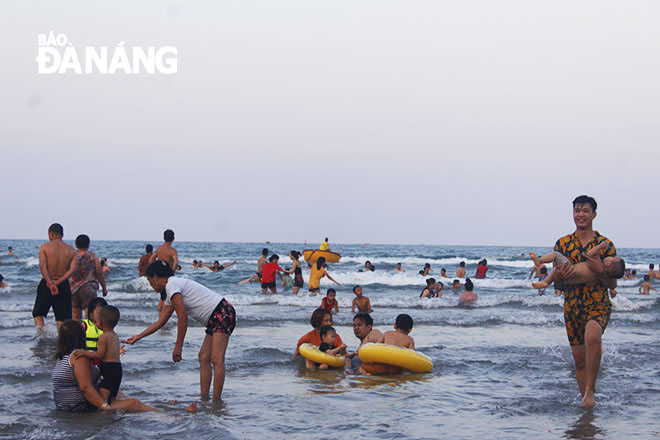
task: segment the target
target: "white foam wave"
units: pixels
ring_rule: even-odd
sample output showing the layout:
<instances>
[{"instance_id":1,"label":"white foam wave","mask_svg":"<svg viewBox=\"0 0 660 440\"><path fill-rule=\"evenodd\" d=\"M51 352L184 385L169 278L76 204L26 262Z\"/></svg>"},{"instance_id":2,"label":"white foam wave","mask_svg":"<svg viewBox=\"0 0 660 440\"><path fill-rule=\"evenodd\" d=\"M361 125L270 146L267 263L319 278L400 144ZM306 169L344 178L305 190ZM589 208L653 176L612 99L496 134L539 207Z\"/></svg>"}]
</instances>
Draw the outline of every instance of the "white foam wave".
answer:
<instances>
[{"instance_id":1,"label":"white foam wave","mask_svg":"<svg viewBox=\"0 0 660 440\"><path fill-rule=\"evenodd\" d=\"M624 296L620 295L617 295L612 302L613 302L613 309L620 311L636 311L640 310L651 309L654 305L656 301L654 300L648 300L632 301Z\"/></svg>"},{"instance_id":2,"label":"white foam wave","mask_svg":"<svg viewBox=\"0 0 660 440\"><path fill-rule=\"evenodd\" d=\"M140 277L135 279L120 281L116 281L107 283L107 287L109 291L133 291L137 292L146 291L151 291L153 290L146 277Z\"/></svg>"}]
</instances>

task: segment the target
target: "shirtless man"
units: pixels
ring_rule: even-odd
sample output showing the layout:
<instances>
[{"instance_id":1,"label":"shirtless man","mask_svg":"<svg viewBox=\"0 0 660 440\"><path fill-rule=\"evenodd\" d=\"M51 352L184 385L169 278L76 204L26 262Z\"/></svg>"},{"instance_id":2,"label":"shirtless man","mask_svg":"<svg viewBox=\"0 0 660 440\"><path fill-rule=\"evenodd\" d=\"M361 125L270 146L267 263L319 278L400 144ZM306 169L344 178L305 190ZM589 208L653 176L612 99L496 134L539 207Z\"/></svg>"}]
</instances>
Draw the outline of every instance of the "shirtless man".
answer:
<instances>
[{"instance_id":1,"label":"shirtless man","mask_svg":"<svg viewBox=\"0 0 660 440\"><path fill-rule=\"evenodd\" d=\"M158 247L149 259L149 263L150 263L156 260L160 261L164 261L168 263L173 272L177 271L178 263L178 254L175 248L171 247L174 240L174 233L171 229L164 230L164 243ZM166 296L164 289L161 293L161 298L158 304L158 311L160 311L163 307Z\"/></svg>"},{"instance_id":2,"label":"shirtless man","mask_svg":"<svg viewBox=\"0 0 660 440\"><path fill-rule=\"evenodd\" d=\"M650 263L652 264L649 264L649 270L647 273L647 274L651 280L655 279L657 275L656 276L656 272L654 269L654 264Z\"/></svg>"},{"instance_id":3,"label":"shirtless man","mask_svg":"<svg viewBox=\"0 0 660 440\"><path fill-rule=\"evenodd\" d=\"M157 248L155 252L151 255L149 259L149 263L150 263L156 260L160 261L164 261L168 263L173 271L175 271L178 264L178 254L175 248L171 247L174 240L174 233L171 229L164 230L164 243Z\"/></svg>"},{"instance_id":4,"label":"shirtless man","mask_svg":"<svg viewBox=\"0 0 660 440\"><path fill-rule=\"evenodd\" d=\"M456 278L465 278L466 274L465 263L466 262L462 261L459 263L459 267L456 271Z\"/></svg>"},{"instance_id":5,"label":"shirtless man","mask_svg":"<svg viewBox=\"0 0 660 440\"><path fill-rule=\"evenodd\" d=\"M382 337L382 333L378 330L373 328L373 319L369 314L360 312L354 316L353 323L353 328L354 334L360 341L360 347L367 343L376 343ZM351 353L347 353L346 357L351 360L357 353L357 351Z\"/></svg>"},{"instance_id":6,"label":"shirtless man","mask_svg":"<svg viewBox=\"0 0 660 440\"><path fill-rule=\"evenodd\" d=\"M146 252L140 259L137 268L139 277L146 276L146 269L153 254L153 247L151 244L147 244L145 248Z\"/></svg>"},{"instance_id":7,"label":"shirtless man","mask_svg":"<svg viewBox=\"0 0 660 440\"><path fill-rule=\"evenodd\" d=\"M58 330L63 322L72 318L72 307L71 292L68 279L61 280L60 284L56 285L54 281L62 277L68 270L75 253L74 248L62 241L63 235L63 227L57 223L53 223L48 229L49 242L42 244L39 251L39 260L42 279L37 289L37 294L32 313L35 324L41 331L45 332L45 318L52 306L57 323Z\"/></svg>"}]
</instances>

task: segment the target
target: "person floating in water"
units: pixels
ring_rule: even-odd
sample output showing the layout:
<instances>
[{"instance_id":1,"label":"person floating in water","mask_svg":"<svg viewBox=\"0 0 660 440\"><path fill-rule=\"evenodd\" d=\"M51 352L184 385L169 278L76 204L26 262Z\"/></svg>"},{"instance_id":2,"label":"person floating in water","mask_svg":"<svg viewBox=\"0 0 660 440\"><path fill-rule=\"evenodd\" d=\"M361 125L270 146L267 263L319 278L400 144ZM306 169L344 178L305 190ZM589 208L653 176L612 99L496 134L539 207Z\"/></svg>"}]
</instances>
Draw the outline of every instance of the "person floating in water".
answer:
<instances>
[{"instance_id":1,"label":"person floating in water","mask_svg":"<svg viewBox=\"0 0 660 440\"><path fill-rule=\"evenodd\" d=\"M393 270L396 272L405 272L405 269L402 268L402 263L396 263L396 268Z\"/></svg>"},{"instance_id":2,"label":"person floating in water","mask_svg":"<svg viewBox=\"0 0 660 440\"><path fill-rule=\"evenodd\" d=\"M214 265L209 265L202 263L204 267L206 267L212 271L213 272L220 272L229 267L235 264L236 264L236 260L232 261L232 262L221 265L220 264L218 260L215 260L213 264Z\"/></svg>"}]
</instances>

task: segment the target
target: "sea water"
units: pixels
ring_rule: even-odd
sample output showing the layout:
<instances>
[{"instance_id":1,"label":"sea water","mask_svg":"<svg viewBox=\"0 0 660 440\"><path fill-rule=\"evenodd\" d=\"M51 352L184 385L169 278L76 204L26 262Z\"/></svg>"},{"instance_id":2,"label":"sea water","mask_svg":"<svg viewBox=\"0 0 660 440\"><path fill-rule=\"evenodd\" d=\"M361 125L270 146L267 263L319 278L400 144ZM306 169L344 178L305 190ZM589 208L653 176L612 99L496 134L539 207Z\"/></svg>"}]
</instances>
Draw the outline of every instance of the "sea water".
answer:
<instances>
[{"instance_id":1,"label":"sea water","mask_svg":"<svg viewBox=\"0 0 660 440\"><path fill-rule=\"evenodd\" d=\"M350 376L342 370L306 372L303 360L291 358L298 338L311 329L309 318L323 296L308 296L306 284L297 297L279 286L277 295L262 295L259 284L236 284L254 273L263 246L280 255L280 266L290 266L289 251L312 247L297 243L176 243L182 269L178 275L200 282L227 298L236 307L238 324L227 349L227 374L222 403L200 402L197 354L204 336L204 327L190 320L181 362L174 364L171 357L176 335L176 314L162 330L129 347L122 359L124 374L121 390L165 411L161 413L113 413L71 414L55 410L50 376L54 363L56 325L51 314L47 320L49 336L38 336L30 316L40 275L38 261L39 240L0 241L0 250L12 245L19 260L1 254L0 272L10 286L0 291L0 438L38 438L110 438L364 438L497 438L514 439L547 438L611 439L656 438L660 433L658 406L660 394L660 348L658 333L659 294L638 295L641 279L620 281L611 321L604 335L604 352L597 389L597 408L582 410L563 322L562 301L550 287L542 297L527 279L533 265L520 254L532 251L542 254L551 248L399 245L333 245L333 250L342 254L340 263L329 266L329 273L342 284L340 288L323 278L322 291L335 286L340 309L333 323L351 351L360 345L352 331L351 288L359 283L372 303L375 329L390 330L398 313L407 313L414 318L413 336L418 350L431 357L435 365L432 373L379 377ZM93 241L91 250L108 260L108 301L121 309L121 319L115 331L123 338L139 333L159 317L156 308L159 295L136 272L146 242ZM479 298L470 308L459 304L458 296L446 287L441 298L419 299L426 280L417 271L430 262L435 278L449 284L460 261L465 261L470 276L481 258L488 258L488 278L473 281ZM643 274L651 261L658 263L658 249L618 249L628 266ZM237 260L237 264L219 273L191 268L193 258L207 263ZM190 415L183 410L192 401L199 401L199 412ZM377 269L373 272L358 272L368 259ZM438 275L444 266L451 278L443 279ZM396 263L402 263L405 273L393 272ZM302 270L307 283L309 271Z\"/></svg>"}]
</instances>

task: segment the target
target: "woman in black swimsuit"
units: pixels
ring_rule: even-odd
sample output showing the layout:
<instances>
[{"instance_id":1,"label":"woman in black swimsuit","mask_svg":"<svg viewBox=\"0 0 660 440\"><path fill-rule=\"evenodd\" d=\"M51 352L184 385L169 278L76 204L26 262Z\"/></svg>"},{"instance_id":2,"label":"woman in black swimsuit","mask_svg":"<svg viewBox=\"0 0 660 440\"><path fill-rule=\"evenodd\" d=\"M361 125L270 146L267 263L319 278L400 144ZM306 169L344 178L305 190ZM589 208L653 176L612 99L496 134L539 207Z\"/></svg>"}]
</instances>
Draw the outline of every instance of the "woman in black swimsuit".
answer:
<instances>
[{"instance_id":1,"label":"woman in black swimsuit","mask_svg":"<svg viewBox=\"0 0 660 440\"><path fill-rule=\"evenodd\" d=\"M292 261L292 270L294 274L293 287L293 295L297 295L299 289L303 287L304 283L302 273L301 264L299 260L301 254L297 251L293 250L290 253L290 257Z\"/></svg>"}]
</instances>

